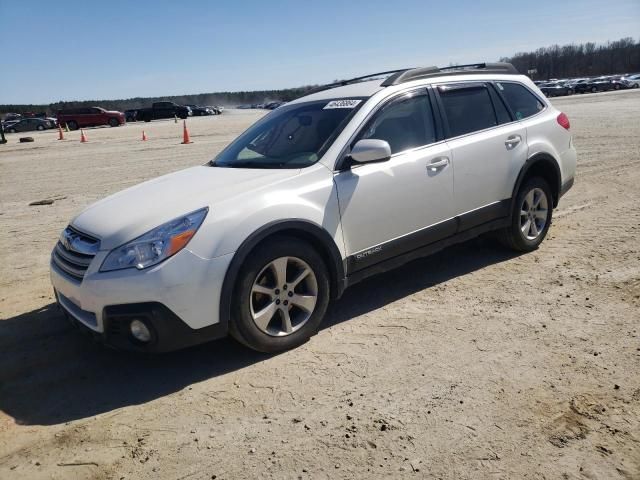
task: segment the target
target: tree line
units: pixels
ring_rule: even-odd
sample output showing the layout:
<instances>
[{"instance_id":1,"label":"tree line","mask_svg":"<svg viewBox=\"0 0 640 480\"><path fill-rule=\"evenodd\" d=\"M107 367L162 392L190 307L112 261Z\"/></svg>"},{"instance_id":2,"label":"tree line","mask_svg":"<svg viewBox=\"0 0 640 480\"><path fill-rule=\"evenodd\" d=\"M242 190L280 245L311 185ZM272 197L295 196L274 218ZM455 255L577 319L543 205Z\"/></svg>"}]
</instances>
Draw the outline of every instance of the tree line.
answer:
<instances>
[{"instance_id":1,"label":"tree line","mask_svg":"<svg viewBox=\"0 0 640 480\"><path fill-rule=\"evenodd\" d=\"M640 72L640 42L628 37L600 45L593 43L558 45L540 48L532 52L520 52L510 57L504 57L499 60L512 63L522 74L527 74L535 80L540 79L592 76ZM287 89L255 91L224 92L158 97L140 97L111 100L62 101L44 105L0 105L0 112L7 112L23 113L28 112L53 114L61 109L99 106L111 110L124 110L146 107L157 101L171 101L178 104L215 105L233 106L251 104L258 104L270 101L289 101L302 96L318 86L313 85Z\"/></svg>"},{"instance_id":2,"label":"tree line","mask_svg":"<svg viewBox=\"0 0 640 480\"><path fill-rule=\"evenodd\" d=\"M640 42L629 37L599 45L590 42L582 44L554 45L537 49L532 52L520 52L510 57L501 58L501 61L510 62L522 73L527 74L534 80L543 80L555 78L590 77L611 74L640 73Z\"/></svg>"}]
</instances>

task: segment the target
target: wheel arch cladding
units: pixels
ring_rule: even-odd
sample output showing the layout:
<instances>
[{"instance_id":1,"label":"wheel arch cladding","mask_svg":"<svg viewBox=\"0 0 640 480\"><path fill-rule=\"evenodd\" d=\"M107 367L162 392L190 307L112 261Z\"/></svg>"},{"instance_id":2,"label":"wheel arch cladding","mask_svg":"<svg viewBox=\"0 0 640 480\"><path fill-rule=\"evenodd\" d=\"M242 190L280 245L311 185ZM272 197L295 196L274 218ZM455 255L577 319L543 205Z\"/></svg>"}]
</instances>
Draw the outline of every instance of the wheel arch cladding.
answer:
<instances>
[{"instance_id":1,"label":"wheel arch cladding","mask_svg":"<svg viewBox=\"0 0 640 480\"><path fill-rule=\"evenodd\" d=\"M546 180L550 186L553 198L553 208L557 207L559 199L561 186L561 176L559 164L553 157L547 154L536 154L528 160L522 168L518 176L512 195L514 201L521 186L527 179L538 176Z\"/></svg>"},{"instance_id":2,"label":"wheel arch cladding","mask_svg":"<svg viewBox=\"0 0 640 480\"><path fill-rule=\"evenodd\" d=\"M317 250L324 260L330 275L331 298L337 298L343 293L345 273L344 264L339 250L330 234L324 229L314 223L302 220L291 220L274 221L255 231L245 239L236 252L226 273L222 288L219 321L227 328L230 320L233 292L240 270L247 256L257 247L269 239L279 236L287 236L297 238L308 243Z\"/></svg>"}]
</instances>

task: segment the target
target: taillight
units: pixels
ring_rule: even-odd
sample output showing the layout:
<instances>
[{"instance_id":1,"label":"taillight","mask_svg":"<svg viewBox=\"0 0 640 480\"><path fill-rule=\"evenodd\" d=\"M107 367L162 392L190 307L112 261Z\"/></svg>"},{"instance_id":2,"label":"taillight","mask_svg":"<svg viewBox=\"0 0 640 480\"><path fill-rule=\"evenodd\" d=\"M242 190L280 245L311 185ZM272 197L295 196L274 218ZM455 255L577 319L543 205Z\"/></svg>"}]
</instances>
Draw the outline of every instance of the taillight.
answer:
<instances>
[{"instance_id":1,"label":"taillight","mask_svg":"<svg viewBox=\"0 0 640 480\"><path fill-rule=\"evenodd\" d=\"M558 116L557 119L558 124L567 130L571 129L570 128L570 122L566 114L561 112Z\"/></svg>"}]
</instances>

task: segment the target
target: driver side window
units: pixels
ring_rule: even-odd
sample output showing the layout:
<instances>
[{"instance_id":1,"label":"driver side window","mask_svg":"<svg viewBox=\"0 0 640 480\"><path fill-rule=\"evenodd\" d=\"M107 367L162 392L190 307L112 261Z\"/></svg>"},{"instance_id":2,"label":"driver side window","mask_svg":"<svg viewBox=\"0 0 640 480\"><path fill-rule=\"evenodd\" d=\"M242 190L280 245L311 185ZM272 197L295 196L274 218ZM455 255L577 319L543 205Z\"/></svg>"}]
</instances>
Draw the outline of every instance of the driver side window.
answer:
<instances>
[{"instance_id":1,"label":"driver side window","mask_svg":"<svg viewBox=\"0 0 640 480\"><path fill-rule=\"evenodd\" d=\"M404 97L394 101L383 107L366 125L358 136L357 140L366 139L376 139L388 141L392 155L401 152L436 142L436 135L433 114L428 96L422 94L416 96Z\"/></svg>"}]
</instances>

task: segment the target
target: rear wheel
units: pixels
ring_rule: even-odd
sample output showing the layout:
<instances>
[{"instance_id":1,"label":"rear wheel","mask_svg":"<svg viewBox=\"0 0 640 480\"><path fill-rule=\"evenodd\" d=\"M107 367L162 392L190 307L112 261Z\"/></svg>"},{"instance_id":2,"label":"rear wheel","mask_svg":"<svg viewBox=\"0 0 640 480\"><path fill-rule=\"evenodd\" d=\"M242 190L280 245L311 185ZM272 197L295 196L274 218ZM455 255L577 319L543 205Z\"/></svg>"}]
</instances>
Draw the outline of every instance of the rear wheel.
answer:
<instances>
[{"instance_id":1,"label":"rear wheel","mask_svg":"<svg viewBox=\"0 0 640 480\"><path fill-rule=\"evenodd\" d=\"M42 131L45 130L45 129L44 125L39 125L36 127L38 131Z\"/></svg>"},{"instance_id":2,"label":"rear wheel","mask_svg":"<svg viewBox=\"0 0 640 480\"><path fill-rule=\"evenodd\" d=\"M596 93L598 91L597 86L596 88L595 86L591 88L591 92L594 93Z\"/></svg>"},{"instance_id":3,"label":"rear wheel","mask_svg":"<svg viewBox=\"0 0 640 480\"><path fill-rule=\"evenodd\" d=\"M552 220L553 198L548 184L542 177L534 177L524 182L517 194L511 220L511 224L499 233L499 240L506 246L516 251L527 252L537 249L546 236Z\"/></svg>"},{"instance_id":4,"label":"rear wheel","mask_svg":"<svg viewBox=\"0 0 640 480\"><path fill-rule=\"evenodd\" d=\"M233 297L233 311L230 333L234 338L252 349L264 352L279 352L293 348L307 341L317 330L326 312L329 300L329 275L323 260L316 250L306 243L295 238L285 237L275 237L257 248L248 258L240 271L235 293Z\"/></svg>"},{"instance_id":5,"label":"rear wheel","mask_svg":"<svg viewBox=\"0 0 640 480\"><path fill-rule=\"evenodd\" d=\"M6 131L9 133L15 133L17 132L15 128L10 128Z\"/></svg>"},{"instance_id":6,"label":"rear wheel","mask_svg":"<svg viewBox=\"0 0 640 480\"><path fill-rule=\"evenodd\" d=\"M114 118L110 118L109 121L109 125L112 127L116 127L120 125L118 119Z\"/></svg>"},{"instance_id":7,"label":"rear wheel","mask_svg":"<svg viewBox=\"0 0 640 480\"><path fill-rule=\"evenodd\" d=\"M76 121L70 120L72 121L67 122L67 125L70 130L77 130L78 128L78 124Z\"/></svg>"}]
</instances>

